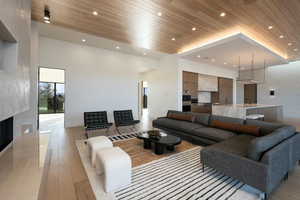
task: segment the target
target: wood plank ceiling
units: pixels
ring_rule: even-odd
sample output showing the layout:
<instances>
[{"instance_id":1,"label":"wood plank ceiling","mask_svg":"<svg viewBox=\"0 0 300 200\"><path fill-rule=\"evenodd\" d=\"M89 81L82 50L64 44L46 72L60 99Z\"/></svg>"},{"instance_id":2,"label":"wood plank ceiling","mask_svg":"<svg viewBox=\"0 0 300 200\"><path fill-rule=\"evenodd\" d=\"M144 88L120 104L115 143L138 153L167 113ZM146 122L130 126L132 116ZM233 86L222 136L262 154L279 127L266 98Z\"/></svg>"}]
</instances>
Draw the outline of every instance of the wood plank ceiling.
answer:
<instances>
[{"instance_id":1,"label":"wood plank ceiling","mask_svg":"<svg viewBox=\"0 0 300 200\"><path fill-rule=\"evenodd\" d=\"M176 53L188 50L213 37L219 37L232 32L240 31L247 34L271 48L275 51L291 60L300 59L300 0L32 0L32 19L39 21L43 21L43 12L45 4L49 6L51 13L51 22L56 25L74 29L83 32L144 48L150 49L167 53ZM100 14L96 17L91 12L96 11ZM227 13L224 18L219 15L223 12ZM272 29L267 28L272 25ZM279 38L281 34L284 38ZM160 17L158 13L162 13ZM195 26L196 30L192 30Z\"/></svg>"}]
</instances>

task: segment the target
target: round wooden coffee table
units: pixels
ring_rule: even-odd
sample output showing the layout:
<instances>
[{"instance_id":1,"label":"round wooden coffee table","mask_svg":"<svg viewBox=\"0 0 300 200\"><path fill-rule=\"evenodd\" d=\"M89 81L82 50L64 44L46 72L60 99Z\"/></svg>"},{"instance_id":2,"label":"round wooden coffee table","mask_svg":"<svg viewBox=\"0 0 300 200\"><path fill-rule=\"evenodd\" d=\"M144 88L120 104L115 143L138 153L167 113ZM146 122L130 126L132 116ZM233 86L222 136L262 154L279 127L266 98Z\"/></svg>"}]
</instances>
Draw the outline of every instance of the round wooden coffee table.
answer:
<instances>
[{"instance_id":1,"label":"round wooden coffee table","mask_svg":"<svg viewBox=\"0 0 300 200\"><path fill-rule=\"evenodd\" d=\"M168 151L173 151L175 150L175 146L181 143L181 138L168 134L164 132L160 131L160 135L162 136L155 138L153 138L149 136L148 132L144 132L138 135L137 138L142 139L144 142L144 148L147 149L151 149L152 147L152 142L154 145L154 150L155 154L159 155L163 154L165 149L170 150Z\"/></svg>"}]
</instances>

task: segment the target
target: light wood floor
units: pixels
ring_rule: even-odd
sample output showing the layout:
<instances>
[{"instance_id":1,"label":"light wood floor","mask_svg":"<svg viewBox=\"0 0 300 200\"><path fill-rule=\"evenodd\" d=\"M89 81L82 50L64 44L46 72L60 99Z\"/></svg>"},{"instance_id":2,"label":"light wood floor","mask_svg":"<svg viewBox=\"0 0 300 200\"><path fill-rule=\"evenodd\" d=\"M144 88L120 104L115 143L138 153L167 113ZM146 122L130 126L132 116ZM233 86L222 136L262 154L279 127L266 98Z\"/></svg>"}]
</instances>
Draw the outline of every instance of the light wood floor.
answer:
<instances>
[{"instance_id":1,"label":"light wood floor","mask_svg":"<svg viewBox=\"0 0 300 200\"><path fill-rule=\"evenodd\" d=\"M84 132L82 127L65 129L63 127L63 123L60 118L54 119L45 123L41 130L45 131L50 130L51 132L49 148L47 155L46 165L40 189L39 200L95 200L95 197L93 193L79 156L75 143L76 140L84 138ZM284 182L278 190L271 196L270 200L300 200L300 167L298 167L290 176L289 180ZM143 119L139 129L145 130L151 128L151 121L148 119Z\"/></svg>"}]
</instances>

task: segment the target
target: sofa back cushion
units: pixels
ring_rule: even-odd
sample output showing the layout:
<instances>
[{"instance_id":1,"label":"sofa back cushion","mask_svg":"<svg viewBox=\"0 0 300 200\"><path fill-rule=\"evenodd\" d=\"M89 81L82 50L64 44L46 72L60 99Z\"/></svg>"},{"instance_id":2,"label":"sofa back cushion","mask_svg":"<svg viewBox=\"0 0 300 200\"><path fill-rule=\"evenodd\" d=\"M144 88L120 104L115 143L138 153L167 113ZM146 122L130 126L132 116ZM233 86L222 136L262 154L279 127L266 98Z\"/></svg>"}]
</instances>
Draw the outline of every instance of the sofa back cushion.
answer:
<instances>
[{"instance_id":1,"label":"sofa back cushion","mask_svg":"<svg viewBox=\"0 0 300 200\"><path fill-rule=\"evenodd\" d=\"M226 130L234 132L237 132L239 125L240 124L225 122L217 120L213 120L211 123L211 126L215 128Z\"/></svg>"},{"instance_id":2,"label":"sofa back cushion","mask_svg":"<svg viewBox=\"0 0 300 200\"><path fill-rule=\"evenodd\" d=\"M260 127L255 126L251 125L247 125L234 123L218 121L219 120L214 120L211 122L211 126L215 128L226 130L234 132L241 134L245 134L255 136L257 137L260 136Z\"/></svg>"},{"instance_id":3,"label":"sofa back cushion","mask_svg":"<svg viewBox=\"0 0 300 200\"><path fill-rule=\"evenodd\" d=\"M194 121L192 122L207 126L209 125L210 115L211 114L203 113L193 113L194 117Z\"/></svg>"},{"instance_id":4,"label":"sofa back cushion","mask_svg":"<svg viewBox=\"0 0 300 200\"><path fill-rule=\"evenodd\" d=\"M246 120L245 123L247 125L252 125L260 127L260 134L263 136L267 135L274 131L275 130L284 126L284 125L279 123L267 122L259 120Z\"/></svg>"},{"instance_id":5,"label":"sofa back cushion","mask_svg":"<svg viewBox=\"0 0 300 200\"><path fill-rule=\"evenodd\" d=\"M210 120L210 124L211 126L212 122L216 120L219 121L228 123L241 124L241 125L244 124L244 120L243 119L228 117L215 115L211 115Z\"/></svg>"},{"instance_id":6,"label":"sofa back cushion","mask_svg":"<svg viewBox=\"0 0 300 200\"><path fill-rule=\"evenodd\" d=\"M187 121L192 122L194 117L193 116L191 113L188 113L176 111L168 111L167 118L172 119L184 121Z\"/></svg>"},{"instance_id":7,"label":"sofa back cushion","mask_svg":"<svg viewBox=\"0 0 300 200\"><path fill-rule=\"evenodd\" d=\"M262 158L263 154L274 147L281 142L295 134L296 130L295 127L291 126L284 126L265 136L257 138L251 141L249 148L247 157L253 160L258 161Z\"/></svg>"},{"instance_id":8,"label":"sofa back cushion","mask_svg":"<svg viewBox=\"0 0 300 200\"><path fill-rule=\"evenodd\" d=\"M252 125L239 125L237 131L237 132L241 134L245 134L254 136L258 137L261 136L260 131L260 127Z\"/></svg>"}]
</instances>

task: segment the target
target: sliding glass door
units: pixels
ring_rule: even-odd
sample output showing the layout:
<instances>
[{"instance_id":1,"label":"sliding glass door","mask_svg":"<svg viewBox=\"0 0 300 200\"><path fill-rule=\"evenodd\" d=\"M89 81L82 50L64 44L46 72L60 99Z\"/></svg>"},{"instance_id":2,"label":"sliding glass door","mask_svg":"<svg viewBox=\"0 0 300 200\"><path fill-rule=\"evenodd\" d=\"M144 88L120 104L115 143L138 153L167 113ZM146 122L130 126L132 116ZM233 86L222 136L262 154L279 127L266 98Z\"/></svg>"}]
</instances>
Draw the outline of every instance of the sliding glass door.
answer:
<instances>
[{"instance_id":1,"label":"sliding glass door","mask_svg":"<svg viewBox=\"0 0 300 200\"><path fill-rule=\"evenodd\" d=\"M61 83L43 82L39 82L39 114L47 114L60 113L64 113L64 108L65 96L64 85L65 84Z\"/></svg>"}]
</instances>

